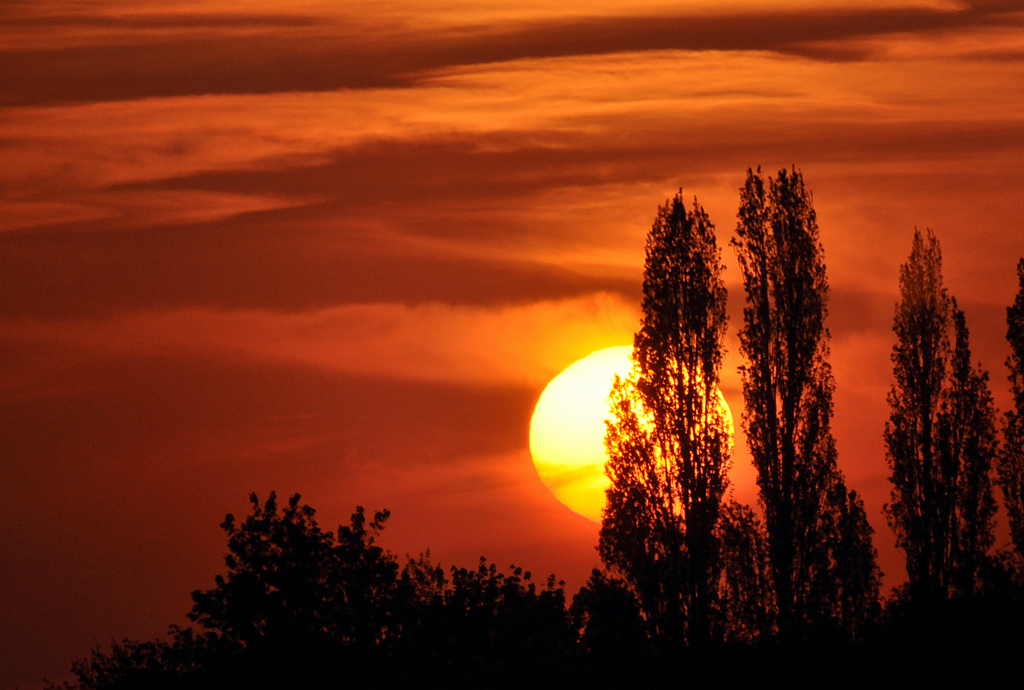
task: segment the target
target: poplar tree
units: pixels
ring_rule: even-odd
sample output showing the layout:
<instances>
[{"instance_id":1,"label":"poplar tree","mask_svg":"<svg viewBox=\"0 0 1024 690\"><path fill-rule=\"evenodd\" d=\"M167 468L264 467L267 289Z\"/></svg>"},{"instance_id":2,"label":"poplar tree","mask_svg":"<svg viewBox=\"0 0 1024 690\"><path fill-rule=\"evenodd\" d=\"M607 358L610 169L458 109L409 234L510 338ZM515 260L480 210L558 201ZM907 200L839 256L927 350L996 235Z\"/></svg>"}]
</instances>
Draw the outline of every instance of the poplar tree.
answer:
<instances>
[{"instance_id":1,"label":"poplar tree","mask_svg":"<svg viewBox=\"0 0 1024 690\"><path fill-rule=\"evenodd\" d=\"M950 348L947 327L951 305L941 274L941 256L937 240L929 229L926 239L915 229L910 257L900 270L900 301L897 306L893 329L897 339L891 356L894 366L894 382L888 396L891 414L885 428L886 459L891 471L892 494L885 510L889 523L896 535L896 546L905 551L911 598L940 597L946 588L949 570L948 531L953 512L949 488L956 480L944 474L945 468L939 461L935 440L942 390Z\"/></svg>"},{"instance_id":2,"label":"poplar tree","mask_svg":"<svg viewBox=\"0 0 1024 690\"><path fill-rule=\"evenodd\" d=\"M655 632L669 638L700 644L709 640L719 572L716 534L732 451L731 429L719 398L718 387L726 325L726 291L721 277L722 265L714 227L696 200L689 212L680 193L660 208L647 239L641 326L634 338L633 370L625 381L617 377L610 397L613 419L608 422L606 471L611 481L600 534L600 553L605 563L620 573L632 585Z\"/></svg>"},{"instance_id":3,"label":"poplar tree","mask_svg":"<svg viewBox=\"0 0 1024 690\"><path fill-rule=\"evenodd\" d=\"M979 569L991 544L995 503L992 496L991 467L997 453L994 409L986 372L972 364L966 318L942 282L940 244L929 229L926 237L915 229L910 257L900 270L900 300L895 311L894 330L897 341L893 349L894 381L888 399L892 411L884 432L893 490L885 511L900 548L905 552L910 598L919 601L934 601L974 593Z\"/></svg>"},{"instance_id":4,"label":"poplar tree","mask_svg":"<svg viewBox=\"0 0 1024 690\"><path fill-rule=\"evenodd\" d=\"M828 287L815 210L800 172L783 170L766 186L760 170L749 171L741 195L734 246L737 252L746 298L739 347L747 362L741 369L745 406L743 424L755 468L765 520L780 637L789 641L823 625L839 626L851 637L863 610L877 600L878 575L871 538L872 530L855 495L848 495L836 461L836 449L831 430L834 382L828 359L829 334L823 323L827 313ZM868 591L857 596L858 583L863 583ZM844 619L844 608L852 609Z\"/></svg>"},{"instance_id":5,"label":"poplar tree","mask_svg":"<svg viewBox=\"0 0 1024 690\"><path fill-rule=\"evenodd\" d=\"M955 519L950 531L954 539L952 548L953 562L952 590L962 596L973 594L977 588L979 572L994 541L994 519L996 505L993 493L992 470L998 454L994 401L988 387L988 373L973 365L965 316L952 298L952 328L955 338L950 371L950 379L944 398L939 427L939 445L943 465L949 469L948 474L956 474L955 497Z\"/></svg>"},{"instance_id":6,"label":"poplar tree","mask_svg":"<svg viewBox=\"0 0 1024 690\"><path fill-rule=\"evenodd\" d=\"M1013 543L1019 558L1024 559L1024 258L1017 265L1019 288L1014 304L1007 308L1007 337L1011 352L1006 362L1009 372L1013 402L1013 406L1005 415L1004 438L1005 442L998 469L998 480L1003 493Z\"/></svg>"}]
</instances>

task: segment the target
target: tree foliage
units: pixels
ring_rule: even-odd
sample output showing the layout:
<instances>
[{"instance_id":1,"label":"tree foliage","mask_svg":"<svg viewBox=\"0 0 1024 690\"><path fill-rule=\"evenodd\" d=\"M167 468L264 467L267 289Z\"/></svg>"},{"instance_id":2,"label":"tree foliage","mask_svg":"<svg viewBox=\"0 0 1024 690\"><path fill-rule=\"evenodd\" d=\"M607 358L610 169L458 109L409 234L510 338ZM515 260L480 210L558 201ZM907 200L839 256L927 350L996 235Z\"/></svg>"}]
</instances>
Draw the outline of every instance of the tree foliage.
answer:
<instances>
[{"instance_id":1,"label":"tree foliage","mask_svg":"<svg viewBox=\"0 0 1024 690\"><path fill-rule=\"evenodd\" d=\"M915 230L910 258L900 269L900 301L897 306L894 326L897 342L893 349L894 383L888 397L892 411L885 429L888 463L891 469L892 496L886 510L890 525L896 533L898 547L905 550L910 587L936 597L944 587L943 576L949 572L944 546L949 542L946 535L953 510L947 495L948 488L953 482L943 474L944 467L938 463L935 437L949 350L948 328L950 300L941 278L941 257L937 240L928 232L927 241Z\"/></svg>"},{"instance_id":2,"label":"tree foliage","mask_svg":"<svg viewBox=\"0 0 1024 690\"><path fill-rule=\"evenodd\" d=\"M1007 308L1007 338L1011 351L1006 363L1009 370L1013 407L1005 413L1004 438L1005 442L998 469L998 478L1003 495L1013 543L1019 559L1024 559L1024 258L1017 265L1019 288L1013 305Z\"/></svg>"},{"instance_id":3,"label":"tree foliage","mask_svg":"<svg viewBox=\"0 0 1024 690\"><path fill-rule=\"evenodd\" d=\"M214 633L197 634L190 628L184 630L171 625L170 640L138 641L125 640L121 643L113 643L108 653L98 647L94 648L88 657L72 662L71 671L78 681L74 686L64 683L64 689L96 690L105 689L126 690L140 688L158 690L191 686L210 671L210 660L225 656L226 649Z\"/></svg>"},{"instance_id":4,"label":"tree foliage","mask_svg":"<svg viewBox=\"0 0 1024 690\"><path fill-rule=\"evenodd\" d=\"M894 382L888 397L892 413L884 431L893 492L885 510L897 538L897 546L905 551L911 599L936 600L974 593L978 572L993 541L993 518L995 510L990 472L997 450L995 415L986 372L972 365L966 319L942 282L940 245L929 229L926 236L915 230L910 258L900 269L900 297L893 325L897 341L893 350Z\"/></svg>"},{"instance_id":5,"label":"tree foliage","mask_svg":"<svg viewBox=\"0 0 1024 690\"><path fill-rule=\"evenodd\" d=\"M955 336L950 372L950 379L940 413L938 439L941 456L940 464L956 472L955 499L956 518L951 530L953 537L953 569L952 590L959 595L973 595L980 584L979 575L986 564L988 552L994 541L994 518L997 508L993 493L992 470L999 453L994 402L988 387L988 373L973 365L965 316L951 297L953 329Z\"/></svg>"},{"instance_id":6,"label":"tree foliage","mask_svg":"<svg viewBox=\"0 0 1024 690\"><path fill-rule=\"evenodd\" d=\"M325 640L339 641L356 647L371 648L382 640L390 625L385 613L391 609L399 567L394 558L373 542L389 516L387 511L378 512L368 524L363 508L358 506L348 526L340 526L337 535L321 531L313 517L315 512L309 505L299 505L300 495L295 494L280 515L273 492L262 507L254 493L250 498L254 510L239 527L230 514L221 526L228 534L227 577L217 575L215 589L193 592L194 607L188 618L242 648L291 647L302 649Z\"/></svg>"},{"instance_id":7,"label":"tree foliage","mask_svg":"<svg viewBox=\"0 0 1024 690\"><path fill-rule=\"evenodd\" d=\"M820 618L831 622L837 635L853 641L864 641L871 626L877 622L881 613L880 591L882 574L877 565L877 552L873 543L874 531L867 518L863 502L855 491L847 491L840 480L834 484L827 499L826 524L826 550L832 561L829 569L836 577L815 581L814 588L823 590L825 594L816 596L821 611Z\"/></svg>"},{"instance_id":8,"label":"tree foliage","mask_svg":"<svg viewBox=\"0 0 1024 690\"><path fill-rule=\"evenodd\" d=\"M617 570L634 588L650 623L664 636L701 642L709 640L719 564L715 534L731 456L731 430L717 390L726 322L726 292L721 277L722 266L713 226L697 202L689 212L680 193L660 208L647 240L641 327L634 339L633 372L626 380L617 380L610 398L613 416L605 441L609 457L605 470L611 480L600 536L600 551L604 562Z\"/></svg>"},{"instance_id":9,"label":"tree foliage","mask_svg":"<svg viewBox=\"0 0 1024 690\"><path fill-rule=\"evenodd\" d=\"M322 531L314 518L315 511L294 495L282 511L273 492L264 504L251 495L252 513L240 524L229 514L221 527L228 533L227 575L216 576L214 589L193 592L194 605L189 617L201 630L171 628L170 640L120 642L106 652L98 648L72 666L78 690L145 688L209 688L314 684L342 668L346 674L370 674L378 681L415 687L460 686L467 683L502 678L494 687L536 683L568 671L565 663L578 636L566 606L564 590L552 575L543 587L536 587L527 571L511 566L507 575L482 559L477 569L451 568L451 579L424 554L400 568L395 557L375 544L389 513L381 510L369 522L361 506L336 533Z\"/></svg>"},{"instance_id":10,"label":"tree foliage","mask_svg":"<svg viewBox=\"0 0 1024 690\"><path fill-rule=\"evenodd\" d=\"M770 638L775 634L776 607L766 535L762 523L749 507L729 500L724 506L716 535L720 545L721 555L721 571L719 607L717 622L720 628L720 637L727 642L751 644Z\"/></svg>"},{"instance_id":11,"label":"tree foliage","mask_svg":"<svg viewBox=\"0 0 1024 690\"><path fill-rule=\"evenodd\" d=\"M635 665L647 650L648 642L640 605L632 589L623 581L610 576L605 572L595 568L587 582L573 598L571 610L575 627L581 632L580 641L586 652L592 653L596 659L603 663L624 659Z\"/></svg>"},{"instance_id":12,"label":"tree foliage","mask_svg":"<svg viewBox=\"0 0 1024 690\"><path fill-rule=\"evenodd\" d=\"M831 430L834 382L828 359L829 335L824 323L827 312L828 287L819 232L811 197L799 172L783 170L766 184L759 170L749 170L741 196L734 246L737 252L746 298L739 346L747 361L741 369L745 402L743 423L757 475L765 521L780 634L787 640L808 633L808 629L837 622L851 634L853 621L843 619L842 594L846 581L877 582L874 559L855 563L866 571L845 573L842 549L874 554L866 518L855 531L837 532L840 515L848 499L842 475L837 467L835 445ZM860 540L857 545L840 545L845 538Z\"/></svg>"}]
</instances>

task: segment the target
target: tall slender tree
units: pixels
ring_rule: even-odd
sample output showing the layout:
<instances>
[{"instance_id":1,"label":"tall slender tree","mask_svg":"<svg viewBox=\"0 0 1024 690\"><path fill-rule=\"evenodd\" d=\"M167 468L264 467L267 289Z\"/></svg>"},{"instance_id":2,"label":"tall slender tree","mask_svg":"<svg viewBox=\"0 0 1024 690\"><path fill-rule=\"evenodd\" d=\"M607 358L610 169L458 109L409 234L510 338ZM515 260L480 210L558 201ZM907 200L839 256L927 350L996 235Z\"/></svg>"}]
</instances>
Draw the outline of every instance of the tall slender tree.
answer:
<instances>
[{"instance_id":1,"label":"tall slender tree","mask_svg":"<svg viewBox=\"0 0 1024 690\"><path fill-rule=\"evenodd\" d=\"M952 587L955 593L961 596L973 594L977 587L979 574L994 539L994 519L996 505L993 493L992 470L998 454L996 416L993 399L988 387L988 373L977 366L973 366L965 315L952 298L952 327L955 339L950 370L950 380L945 393L939 420L939 446L943 465L949 475L956 474L955 497L955 519L951 527L953 564Z\"/></svg>"},{"instance_id":2,"label":"tall slender tree","mask_svg":"<svg viewBox=\"0 0 1024 690\"><path fill-rule=\"evenodd\" d=\"M939 597L944 591L950 570L947 532L954 512L949 489L956 479L945 476L937 454L935 438L950 347L947 327L951 303L941 277L941 255L938 243L929 229L926 239L915 229L910 257L900 270L900 295L893 327L897 340L892 353L895 380L888 396L891 414L885 429L885 438L893 488L890 502L884 507L890 524L896 534L896 545L905 551L911 597Z\"/></svg>"},{"instance_id":3,"label":"tall slender tree","mask_svg":"<svg viewBox=\"0 0 1024 690\"><path fill-rule=\"evenodd\" d=\"M893 324L897 341L893 350L894 382L888 397L892 413L884 431L893 489L885 511L897 538L897 546L905 552L910 597L920 602L973 593L979 568L991 543L995 509L990 472L997 452L993 402L987 383L987 373L972 365L966 318L942 282L940 244L929 229L926 236L915 230L910 257L900 270L900 299Z\"/></svg>"},{"instance_id":4,"label":"tall slender tree","mask_svg":"<svg viewBox=\"0 0 1024 690\"><path fill-rule=\"evenodd\" d=\"M726 323L726 291L721 277L722 265L714 227L696 201L689 212L680 193L660 208L647 240L641 327L634 339L633 371L626 380L617 379L610 398L614 418L608 423L606 445L609 457L606 470L611 480L600 536L600 552L604 561L631 582L649 619L661 634L699 644L709 639L718 579L718 549L715 535L732 454L731 427L718 390Z\"/></svg>"},{"instance_id":5,"label":"tall slender tree","mask_svg":"<svg viewBox=\"0 0 1024 690\"><path fill-rule=\"evenodd\" d=\"M828 332L824 324L827 311L828 288L819 233L811 197L798 170L783 170L766 185L760 170L749 171L743 188L734 243L747 296L739 347L747 362L741 369L745 402L743 423L755 468L764 512L780 634L787 641L806 633L806 626L832 620L847 628L853 619L843 621L841 599L852 594L846 582L878 583L870 529L862 509L850 511L848 501L859 507L855 496L849 497L836 463L836 450L831 430L833 378L828 361ZM844 546L848 552L871 554L867 559L844 560L840 555L842 539L860 539L861 544ZM842 535L839 515L843 506L859 524ZM865 569L857 574L841 571L846 563Z\"/></svg>"},{"instance_id":6,"label":"tall slender tree","mask_svg":"<svg viewBox=\"0 0 1024 690\"><path fill-rule=\"evenodd\" d=\"M1009 370L1009 377L1013 399L1013 407L1005 414L1004 447L999 461L998 478L1008 515L1012 539L1018 557L1024 560L1024 258L1017 265L1019 288L1014 304L1007 308L1007 337L1011 351L1006 363Z\"/></svg>"}]
</instances>

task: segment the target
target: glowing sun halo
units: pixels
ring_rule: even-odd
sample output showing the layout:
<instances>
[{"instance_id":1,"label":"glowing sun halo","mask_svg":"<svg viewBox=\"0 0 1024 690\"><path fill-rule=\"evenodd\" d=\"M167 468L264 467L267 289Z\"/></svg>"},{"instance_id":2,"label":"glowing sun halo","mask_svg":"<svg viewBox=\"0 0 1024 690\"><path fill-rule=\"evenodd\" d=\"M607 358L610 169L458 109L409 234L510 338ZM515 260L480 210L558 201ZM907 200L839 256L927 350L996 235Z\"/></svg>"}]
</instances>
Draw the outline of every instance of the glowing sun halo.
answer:
<instances>
[{"instance_id":1,"label":"glowing sun halo","mask_svg":"<svg viewBox=\"0 0 1024 690\"><path fill-rule=\"evenodd\" d=\"M530 449L535 466L541 479L559 501L575 512L596 522L600 522L609 480L603 472L606 456L604 447L605 421L611 417L607 400L615 373L624 379L631 369L631 345L599 350L571 365L549 383L537 403L530 425ZM724 398L719 391L720 403L725 410L728 426L732 428L732 417Z\"/></svg>"}]
</instances>

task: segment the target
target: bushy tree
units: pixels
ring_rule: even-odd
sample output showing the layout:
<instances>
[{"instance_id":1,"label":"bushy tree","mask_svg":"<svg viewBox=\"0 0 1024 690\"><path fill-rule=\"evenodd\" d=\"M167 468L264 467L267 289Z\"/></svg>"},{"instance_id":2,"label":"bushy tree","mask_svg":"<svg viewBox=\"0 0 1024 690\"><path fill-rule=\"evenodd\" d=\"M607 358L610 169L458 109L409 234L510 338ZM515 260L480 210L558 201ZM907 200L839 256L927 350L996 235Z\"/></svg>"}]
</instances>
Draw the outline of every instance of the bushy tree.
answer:
<instances>
[{"instance_id":1,"label":"bushy tree","mask_svg":"<svg viewBox=\"0 0 1024 690\"><path fill-rule=\"evenodd\" d=\"M86 690L303 686L333 682L339 684L360 676L398 687L458 687L485 682L491 687L516 687L567 677L577 634L567 610L563 585L552 576L538 588L527 571L511 566L507 575L482 559L477 569L452 568L450 581L425 553L400 570L396 558L375 543L389 512L379 511L370 522L360 506L336 533L322 531L314 518L315 511L294 495L282 511L273 492L264 504L251 495L252 513L240 524L229 514L221 527L228 533L227 575L216 576L214 589L193 592L194 606L189 616L202 630L172 628L169 640L116 642L108 653L98 648L71 667L78 683L63 687Z\"/></svg>"},{"instance_id":2,"label":"bushy tree","mask_svg":"<svg viewBox=\"0 0 1024 690\"><path fill-rule=\"evenodd\" d=\"M623 581L610 576L605 572L595 568L587 582L573 598L570 612L573 618L574 626L580 633L580 640L585 652L591 654L598 664L615 666L638 662L647 650L647 638L640 606L631 588Z\"/></svg>"},{"instance_id":3,"label":"bushy tree","mask_svg":"<svg viewBox=\"0 0 1024 690\"><path fill-rule=\"evenodd\" d=\"M530 573L512 565L506 575L482 558L476 569L452 568L451 584L445 591L443 624L426 630L430 636L421 640L420 655L429 650L434 665L440 662L439 677L450 679L457 684L459 680L481 679L480 667L488 668L488 675L503 677L501 686L544 683L561 673L560 665L569 655L576 640L576 633L571 624L562 583L550 576L541 588L532 582ZM415 678L416 668L410 668Z\"/></svg>"},{"instance_id":4,"label":"bushy tree","mask_svg":"<svg viewBox=\"0 0 1024 690\"><path fill-rule=\"evenodd\" d=\"M71 687L92 690L120 688L213 688L310 682L343 661L355 667L371 667L388 656L405 623L402 613L411 613L414 587L401 587L397 559L374 543L387 518L387 511L378 512L369 523L361 506L356 509L348 526L339 527L337 534L321 530L314 517L315 511L294 495L282 511L273 492L262 505L254 493L250 498L254 510L240 525L230 514L221 525L228 535L227 574L215 577L215 588L193 592L194 606L188 616L201 630L171 628L170 640L128 641L113 645L109 653L98 649L71 667L78 681Z\"/></svg>"},{"instance_id":5,"label":"bushy tree","mask_svg":"<svg viewBox=\"0 0 1024 690\"><path fill-rule=\"evenodd\" d=\"M734 246L737 252L746 298L739 346L747 362L741 369L745 402L743 423L757 477L764 514L780 635L786 640L809 634L810 628L838 624L849 631L840 602L845 579L872 581L875 562L857 562L869 572L846 573L836 550L842 537L867 540L855 548L873 554L869 528L845 534L837 533L838 515L847 499L843 477L837 467L835 445L831 430L834 382L828 359L829 334L825 326L828 292L823 253L811 197L799 172L783 170L766 185L759 169L749 170L741 195ZM824 583L836 583L829 590Z\"/></svg>"},{"instance_id":6,"label":"bushy tree","mask_svg":"<svg viewBox=\"0 0 1024 690\"><path fill-rule=\"evenodd\" d=\"M908 596L917 602L944 600L951 596L974 593L978 572L992 541L994 508L990 472L997 450L993 402L987 386L988 374L972 365L966 319L942 282L940 244L929 229L926 236L915 230L910 257L900 270L900 297L893 325L897 340L892 353L895 379L888 398L892 412L884 431L893 492L885 510L897 538L897 546L905 552L908 577Z\"/></svg>"},{"instance_id":7,"label":"bushy tree","mask_svg":"<svg viewBox=\"0 0 1024 690\"><path fill-rule=\"evenodd\" d=\"M254 493L250 498L254 510L240 526L230 514L221 526L228 534L227 576L217 576L215 589L194 592L191 620L244 648L302 649L326 640L364 648L374 648L388 630L388 614L396 588L399 569L396 559L373 542L389 515L387 511L378 512L368 524L363 508L358 506L348 526L340 526L337 535L321 531L313 517L315 512L309 505L300 505L298 493L290 499L287 507L280 513L273 492L262 507Z\"/></svg>"},{"instance_id":8,"label":"bushy tree","mask_svg":"<svg viewBox=\"0 0 1024 690\"><path fill-rule=\"evenodd\" d=\"M603 561L623 576L635 589L646 616L659 635L700 643L709 640L718 578L718 556L715 535L731 457L731 430L718 391L726 322L726 291L721 277L722 265L713 225L697 202L689 212L680 193L660 208L647 240L641 327L634 339L632 374L625 380L616 380L610 399L614 418L608 423L606 471L611 481L600 536L600 551Z\"/></svg>"},{"instance_id":9,"label":"bushy tree","mask_svg":"<svg viewBox=\"0 0 1024 690\"><path fill-rule=\"evenodd\" d=\"M817 581L816 586L829 589L829 596L821 597L826 616L839 623L842 636L851 641L864 641L872 625L878 622L881 614L880 594L882 573L877 566L877 552L873 544L874 531L867 518L862 499L853 491L846 492L841 482L836 482L828 499L830 510L826 513L829 524L825 531L828 536L828 551L833 562L832 569L837 576L833 579Z\"/></svg>"}]
</instances>

